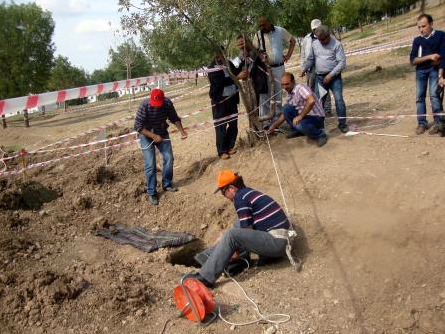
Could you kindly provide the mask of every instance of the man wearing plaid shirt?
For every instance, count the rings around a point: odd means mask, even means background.
[[[293,73],[286,72],[281,79],[282,87],[287,91],[286,104],[283,109],[283,114],[273,123],[268,132],[272,134],[274,129],[286,121],[292,130],[287,136],[288,139],[300,136],[306,136],[317,141],[317,145],[322,148],[327,142],[327,137],[324,128],[325,113],[321,104],[307,85],[296,83]]]

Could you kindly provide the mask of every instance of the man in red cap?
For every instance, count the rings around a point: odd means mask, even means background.
[[[176,126],[181,133],[182,139],[187,138],[187,134],[184,129],[171,100],[164,96],[164,92],[160,89],[152,89],[150,99],[142,102],[136,113],[134,127],[139,134],[140,141],[144,162],[144,168],[147,181],[147,193],[149,201],[152,205],[158,205],[156,170],[156,160],[155,147],[157,147],[162,156],[163,161],[162,180],[162,186],[165,191],[176,192],[178,189],[172,185],[173,173],[173,160],[174,160],[171,143],[167,129],[168,128],[167,119]]]
[[[238,253],[242,251],[252,252],[258,254],[261,260],[286,257],[287,234],[291,227],[288,219],[279,204],[267,195],[245,186],[242,177],[230,170],[224,170],[219,173],[217,180],[218,188],[215,192],[220,191],[224,197],[233,202],[238,216],[238,220],[231,229],[226,232],[211,251],[210,255],[198,273],[194,273],[191,277],[199,280],[209,288],[213,288],[216,280],[220,277],[232,258],[236,258]]]

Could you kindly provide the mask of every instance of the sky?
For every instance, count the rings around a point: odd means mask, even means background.
[[[108,51],[110,47],[115,47],[124,40],[121,38],[115,38],[113,32],[120,29],[120,16],[123,14],[118,12],[117,0],[96,0],[92,1],[82,0],[37,0],[33,1],[25,0],[17,0],[14,2],[18,4],[25,3],[35,3],[44,9],[50,11],[55,22],[55,30],[53,38],[56,48],[56,55],[62,55],[69,58],[70,62],[77,67],[81,67],[90,73],[96,69],[104,68],[108,60]]]

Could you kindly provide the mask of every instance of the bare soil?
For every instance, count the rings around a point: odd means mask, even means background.
[[[248,185],[269,194],[283,205],[268,146],[264,141],[252,148],[246,145],[246,121],[241,118],[239,152],[226,162],[216,158],[213,129],[194,129],[185,142],[172,135],[175,158],[175,184],[181,188],[177,193],[161,193],[159,207],[150,206],[144,195],[145,185],[140,149],[136,145],[110,152],[107,166],[101,153],[28,171],[26,175],[0,179],[0,333],[159,333],[166,320],[173,319],[167,326],[165,333],[263,333],[271,326],[263,324],[232,328],[220,320],[205,328],[199,328],[187,320],[174,318],[178,313],[172,297],[180,276],[194,268],[184,265],[178,249],[164,249],[148,254],[128,246],[122,246],[94,235],[94,229],[106,223],[119,223],[154,229],[189,232],[199,237],[203,245],[210,243],[236,219],[232,204],[219,195],[213,195],[216,174],[223,167],[239,171]],[[363,131],[410,136],[406,138],[360,135],[345,138],[336,128],[336,119],[328,119],[329,142],[321,149],[305,138],[286,139],[282,136],[272,137],[271,145],[292,219],[301,230],[295,253],[304,261],[302,272],[295,272],[287,261],[242,273],[237,279],[265,313],[287,313],[293,318],[287,323],[279,326],[277,333],[318,333],[445,334],[445,239],[443,162],[445,158],[445,137],[414,134],[416,119],[408,117],[393,121],[385,120],[349,121]],[[350,57],[345,75],[345,96],[349,116],[415,114],[414,69],[407,64],[407,49]],[[13,128],[0,132],[1,143],[33,145],[37,140],[57,140],[120,117],[118,113],[109,116],[104,111],[56,116],[43,127],[36,121],[27,132]],[[247,321],[256,315],[235,285],[222,277],[215,291],[216,299],[222,303],[226,317],[233,321]],[[176,102],[177,110],[183,114],[208,103],[205,90]],[[108,130],[108,135],[115,135],[130,127],[131,123]],[[442,6],[432,12],[437,16],[445,14]],[[68,116],[72,121],[52,126],[52,122],[60,122]],[[75,141],[81,143],[95,138],[89,136]],[[415,34],[414,29],[403,34]]]

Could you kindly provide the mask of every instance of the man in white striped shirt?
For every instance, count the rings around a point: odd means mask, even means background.
[[[287,139],[301,136],[306,136],[317,141],[317,145],[322,148],[327,142],[327,137],[324,128],[325,113],[321,104],[309,87],[307,85],[296,83],[293,73],[287,72],[282,76],[282,87],[287,91],[286,104],[283,109],[283,113],[272,125],[269,130],[269,133],[273,133],[274,129],[279,127],[285,120],[293,131],[287,135]]]
[[[287,239],[277,237],[277,233],[287,232],[291,227],[288,218],[278,203],[267,195],[259,191],[246,187],[241,176],[230,170],[222,170],[219,174],[217,180],[218,188],[215,192],[221,192],[222,195],[233,203],[237,213],[238,220],[233,227],[226,232],[211,251],[208,259],[199,272],[189,276],[199,280],[208,287],[213,288],[216,282],[232,259],[236,259],[239,252],[244,251],[256,253],[263,260],[278,259],[286,256]]]

